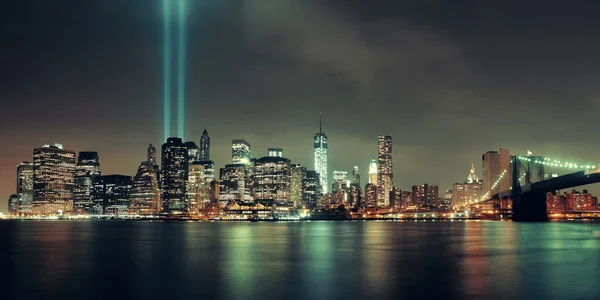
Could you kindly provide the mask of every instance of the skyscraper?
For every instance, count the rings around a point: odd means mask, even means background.
[[[242,139],[238,139],[236,140],[232,140],[232,164],[241,164],[248,165],[250,164],[251,148],[250,144],[246,141]]]
[[[373,184],[373,185],[377,186],[378,182],[377,183],[378,176],[377,169],[377,162],[375,158],[373,158],[370,163],[369,166],[369,183]]]
[[[303,181],[306,176],[306,172],[307,172],[306,168],[298,164],[296,164],[291,167],[291,202],[296,204],[298,207],[302,206],[303,185]]]
[[[320,184],[321,180],[319,178],[319,173],[314,170],[307,170],[306,175],[302,182],[303,188],[302,200],[303,206],[309,209],[315,209],[318,205],[318,201],[322,193],[322,189]]]
[[[509,190],[511,186],[511,178],[510,161],[511,159],[509,149],[499,149],[499,151],[489,151],[482,155],[482,178],[483,182],[482,193],[488,197],[501,191]],[[496,187],[492,189],[493,184],[499,180],[500,180]],[[503,176],[503,172],[505,172]]]
[[[151,164],[150,161],[144,161],[140,165],[134,178],[131,191],[129,212],[133,214],[155,214],[159,213],[161,208],[159,180],[159,175],[158,166]]]
[[[75,166],[76,164],[75,151],[63,149],[63,145],[56,144],[52,146],[47,145],[33,150],[34,177],[33,182],[33,205],[32,210],[34,214],[55,214],[60,211],[64,212],[71,211],[73,207],[73,195]]]
[[[319,133],[316,134],[314,138],[314,162],[315,170],[319,175],[322,191],[324,194],[328,192],[328,166],[327,161],[328,151],[327,140],[327,136],[322,130],[322,114],[320,114],[320,128]]]
[[[186,148],[187,148],[188,154],[188,164],[195,163],[193,162],[198,162],[200,159],[201,152],[199,147],[197,146],[195,142],[191,141],[189,141],[184,143]]]
[[[348,172],[346,171],[342,171],[334,170],[332,174],[332,193],[335,193],[342,192],[344,188],[347,188],[348,176]]]
[[[101,175],[101,171],[98,154],[97,152],[83,152],[83,151],[78,154],[78,158],[75,171],[73,196],[74,200],[74,212],[81,214],[91,214],[93,203],[93,198],[94,180]]]
[[[352,173],[353,178],[352,179],[352,184],[355,184],[359,186],[360,188],[360,179],[359,168],[358,166],[354,166]]]
[[[229,164],[222,168],[220,170],[219,201],[221,206],[225,206],[231,201],[242,201],[245,199],[246,189],[246,165],[242,164]]]
[[[172,137],[167,139],[166,143],[162,145],[161,167],[162,171],[161,181],[163,194],[163,209],[167,212],[173,214],[178,214],[187,212],[187,202],[185,192],[188,167],[188,162],[189,154],[188,149],[180,138]]]
[[[151,144],[149,144],[149,146],[147,150],[147,162],[151,165],[157,165],[156,162],[156,148]]]
[[[267,156],[256,160],[254,167],[254,188],[253,192],[255,201],[264,205],[283,204],[291,204],[291,164],[290,160],[282,157],[275,157]]]
[[[17,186],[16,191],[19,201],[19,212],[23,214],[29,214],[32,212],[33,192],[33,164],[29,162],[21,162],[17,167]]]
[[[280,148],[268,148],[268,156],[273,157],[283,157],[283,150]]]
[[[191,214],[198,214],[200,210],[204,208],[209,203],[204,203],[209,201],[208,196],[208,186],[206,186],[204,176],[204,165],[197,163],[191,163],[188,168],[188,178],[187,182],[186,195],[189,207],[188,212]]]
[[[392,136],[379,136],[378,141],[378,206],[389,206],[390,201],[389,196],[392,190],[393,186],[393,176],[392,153]]]
[[[11,194],[8,201],[8,213],[11,215],[15,216],[19,214],[20,205],[19,198],[17,194]]]
[[[209,136],[205,124],[205,128],[202,134],[200,141],[200,160],[202,161],[206,161],[210,160],[210,138]]]
[[[128,214],[130,199],[132,184],[132,180],[130,176],[122,175],[105,175],[97,177],[94,183],[94,199],[93,211],[95,214],[112,215],[124,215]]]
[[[437,185],[421,184],[423,185],[416,185],[412,187],[412,198],[413,205],[420,207],[430,207],[436,204],[439,194],[439,189]]]
[[[377,207],[377,186],[371,183],[368,183],[365,187],[363,206],[366,207]]]

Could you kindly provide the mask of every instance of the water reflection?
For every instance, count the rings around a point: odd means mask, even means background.
[[[0,281],[7,284],[8,299],[105,299],[110,298],[145,299],[387,299],[395,298],[510,299],[599,299],[600,239],[593,235],[600,227],[598,223],[551,223],[523,224],[508,222],[314,222],[292,223],[209,223],[187,222],[116,222],[0,222]]]

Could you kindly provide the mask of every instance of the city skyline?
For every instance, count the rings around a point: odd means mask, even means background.
[[[191,8],[199,15],[188,23],[186,138],[198,144],[206,118],[211,138],[211,157],[220,168],[230,155],[230,139],[244,138],[258,151],[272,147],[283,148],[288,158],[310,168],[313,156],[307,145],[315,134],[314,116],[322,111],[327,119],[329,170],[347,170],[358,164],[365,180],[369,160],[376,155],[375,136],[382,134],[394,137],[394,182],[404,189],[425,182],[439,185],[442,190],[463,179],[463,170],[474,163],[480,176],[480,155],[504,147],[513,153],[526,154],[526,148],[537,154],[576,159],[595,158],[598,145],[591,123],[598,108],[596,86],[597,21],[582,27],[579,21],[595,10],[591,6],[521,5],[488,2],[481,18],[470,18],[472,13],[457,5],[441,4],[450,14],[433,22],[431,8],[379,2],[366,9],[358,5],[338,1],[234,4],[226,3]],[[59,142],[71,150],[99,152],[103,174],[134,174],[143,158],[145,144],[163,145],[162,98],[162,41],[159,4],[156,9],[138,10],[145,2],[128,1],[115,10],[110,1],[92,1],[72,6],[31,5],[31,0],[9,4],[8,23],[20,26],[20,34],[9,33],[4,57],[10,58],[2,72],[9,79],[0,91],[12,113],[2,119],[0,137],[4,142],[0,163],[0,205],[5,208],[6,198],[15,192],[15,168],[21,161],[31,161],[31,149],[44,144]],[[499,27],[495,12],[532,24],[527,31],[519,30],[522,23]],[[301,12],[288,20],[266,13],[271,10]],[[559,32],[545,33],[544,28],[557,23],[571,25]],[[579,116],[575,122],[558,121],[571,112]],[[388,16],[374,23],[369,17],[386,11]],[[220,17],[232,13],[241,16],[229,23]],[[218,25],[223,31],[218,40],[210,31]],[[281,44],[268,44],[272,34],[281,40]],[[71,26],[59,26],[56,20],[68,19]],[[26,23],[35,17],[43,27]],[[537,38],[535,43],[526,42],[531,35]],[[326,7],[335,9],[339,14],[330,12]],[[533,111],[540,121],[530,117]],[[94,110],[82,109],[93,104]],[[107,26],[106,18],[115,21]],[[289,47],[300,43],[306,47]],[[51,30],[50,36],[41,27]]]

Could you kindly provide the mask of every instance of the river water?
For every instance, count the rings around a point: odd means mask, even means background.
[[[515,223],[494,221],[316,222],[276,223],[222,223],[110,221],[0,221],[0,273],[1,299],[437,299],[600,299],[600,223],[582,222]]]

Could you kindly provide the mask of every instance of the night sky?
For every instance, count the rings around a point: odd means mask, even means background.
[[[440,185],[440,192],[465,179],[472,162],[480,175],[482,153],[502,147],[519,154],[549,155],[561,159],[598,162],[597,116],[600,110],[600,5],[595,1],[561,1],[323,0],[191,0],[189,7],[186,140],[198,142],[206,119],[212,144],[211,154],[218,168],[231,161],[231,139],[243,138],[251,143],[254,158],[266,155],[267,147],[282,147],[287,158],[312,168],[312,142],[319,125],[319,111],[324,113],[324,130],[329,138],[329,172],[360,166],[364,185],[369,160],[377,155],[377,134],[393,135],[394,183],[402,189],[425,182]],[[149,144],[162,145],[162,28],[159,0],[101,0],[71,1],[21,0],[3,3],[0,56],[0,96],[3,112],[0,124],[0,211],[6,211],[6,200],[15,190],[17,163],[32,160],[32,148],[57,142],[74,151],[99,151],[103,174],[135,174]]]

